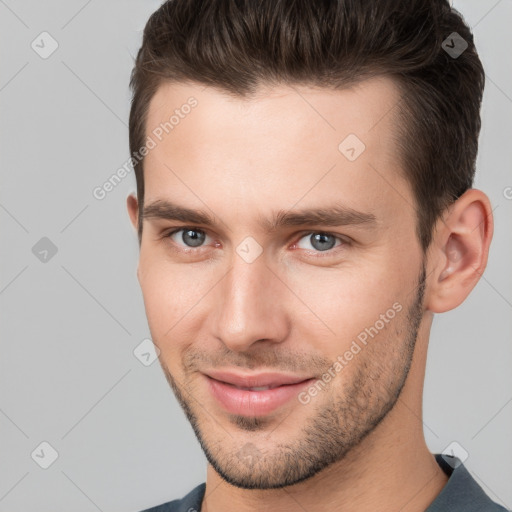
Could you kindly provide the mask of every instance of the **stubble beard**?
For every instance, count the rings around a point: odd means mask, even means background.
[[[234,437],[226,433],[215,419],[209,416],[189,391],[179,386],[161,359],[160,364],[169,383],[192,428],[207,459],[217,473],[227,482],[239,488],[263,490],[281,488],[307,480],[329,466],[342,460],[372,432],[394,407],[405,384],[411,365],[423,313],[422,309],[426,275],[424,263],[416,289],[416,296],[408,308],[406,318],[395,329],[395,337],[380,345],[381,339],[372,340],[350,364],[355,364],[353,377],[345,382],[343,394],[315,409],[315,413],[305,420],[301,429],[290,442],[275,442],[271,450],[260,448],[249,437],[233,448]],[[230,423],[245,432],[264,432],[273,421],[266,417],[249,417],[238,415],[229,415]],[[216,430],[224,437],[224,444],[218,440],[214,442],[209,434],[201,428],[199,418],[195,411],[199,411],[203,418],[203,424],[210,432]],[[272,440],[272,433],[279,425],[270,430],[268,439]],[[301,407],[314,407],[314,402]]]

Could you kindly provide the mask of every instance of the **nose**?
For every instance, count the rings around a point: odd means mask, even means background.
[[[216,288],[213,319],[212,334],[222,341],[230,350],[241,352],[247,351],[254,343],[264,341],[272,343],[278,343],[286,339],[290,325],[286,310],[286,296],[287,288],[274,271],[267,266],[265,259],[261,256],[251,263],[246,262],[236,254],[230,270]]]

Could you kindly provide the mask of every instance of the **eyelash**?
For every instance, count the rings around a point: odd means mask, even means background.
[[[304,250],[309,253],[313,253],[313,257],[318,258],[322,258],[331,256],[349,244],[349,241],[344,237],[325,231],[315,230],[317,231],[309,231],[300,233],[300,238],[292,245],[296,245],[301,240],[308,235],[317,234],[321,234],[334,237],[342,243],[328,250],[324,251]],[[187,247],[184,248],[179,246],[171,240],[170,241],[171,236],[181,231],[198,231],[207,235],[206,230],[191,226],[182,226],[182,227],[168,231],[163,234],[162,238],[171,243],[176,251],[186,253],[191,253],[198,252],[205,248],[205,245],[197,248]]]

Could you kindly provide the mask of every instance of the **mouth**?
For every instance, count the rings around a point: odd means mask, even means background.
[[[240,389],[253,390],[259,390],[272,389],[280,386],[297,384],[313,378],[312,376],[287,374],[285,373],[267,372],[255,374],[244,374],[228,371],[210,370],[204,374],[213,379],[235,387]]]
[[[216,377],[212,376],[213,371],[205,375],[210,395],[223,410],[232,414],[247,416],[264,416],[280,408],[296,399],[302,390],[313,382],[316,378],[285,375],[281,374],[263,374],[243,377],[235,374],[223,375],[224,380],[218,379],[220,371],[216,373]]]

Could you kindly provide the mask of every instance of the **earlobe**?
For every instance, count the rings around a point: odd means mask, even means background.
[[[489,248],[493,232],[492,210],[488,197],[481,191],[474,189],[470,189],[453,204],[444,219],[439,221],[430,260],[435,261],[426,307],[431,311],[437,313],[448,311],[460,305],[466,298],[477,283],[485,269],[487,263]]]
[[[127,198],[127,208],[130,220],[136,232],[137,232],[138,228],[138,201],[136,195],[132,193]]]

